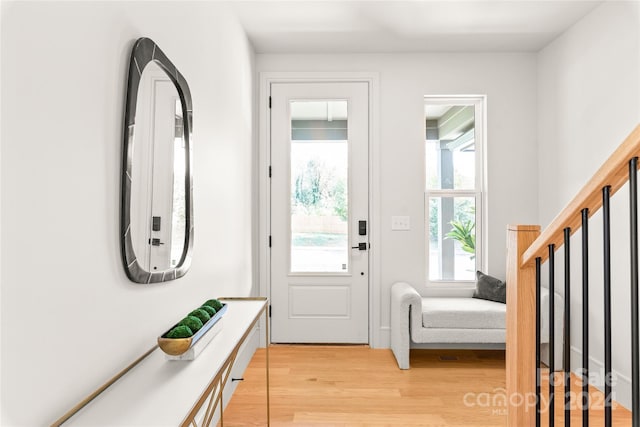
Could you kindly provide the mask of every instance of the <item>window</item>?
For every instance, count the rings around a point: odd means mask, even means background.
[[[348,105],[347,100],[338,100],[316,101],[290,101],[291,123],[290,181],[291,219],[291,273],[321,272],[326,273],[348,273],[350,252],[349,243],[349,197],[348,192],[349,182]]]
[[[481,238],[482,234],[483,130],[483,97],[461,98],[425,97],[425,137],[426,158],[425,207],[427,222],[427,283],[439,283],[443,284],[475,280],[475,271],[482,266]]]

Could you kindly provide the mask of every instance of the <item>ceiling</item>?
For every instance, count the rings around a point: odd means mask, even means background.
[[[541,49],[600,4],[603,1],[563,0],[451,0],[377,1],[337,0],[313,1],[302,0],[290,1],[258,0],[253,1],[238,0],[228,2],[237,14],[257,53],[364,53],[425,52],[534,52]]]

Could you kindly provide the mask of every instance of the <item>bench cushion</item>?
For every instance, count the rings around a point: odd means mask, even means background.
[[[473,298],[438,298],[431,297],[427,298],[422,298],[422,319],[424,328],[474,329],[505,329],[506,305],[501,303]]]

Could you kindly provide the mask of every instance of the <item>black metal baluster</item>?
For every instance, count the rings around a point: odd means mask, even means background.
[[[640,355],[639,332],[638,301],[638,233],[637,180],[638,158],[634,157],[629,163],[630,212],[630,236],[631,246],[630,250],[631,262],[631,323],[632,369],[632,427],[640,427]]]
[[[605,338],[604,347],[605,382],[604,386],[605,394],[605,427],[610,427],[612,424],[612,401],[611,386],[612,380],[611,373],[612,369],[611,346],[611,264],[610,241],[610,186],[607,186],[602,189],[603,195],[603,226],[604,280],[604,330]]]
[[[541,258],[537,257],[535,261],[536,263],[536,339],[536,427],[541,427],[541,416],[540,412],[541,406],[541,375],[540,371],[541,359]]]
[[[582,297],[583,301],[582,308],[582,412],[582,423],[583,427],[589,427],[589,383],[588,379],[589,365],[588,342],[589,344],[589,315],[589,300],[588,291],[589,279],[588,232],[588,227],[589,211],[587,207],[582,210]]]
[[[555,321],[554,310],[555,289],[554,276],[555,272],[554,253],[555,244],[550,244],[549,247],[549,427],[554,427],[555,423],[554,411],[555,413],[554,384],[555,356],[555,342],[554,325]]]
[[[571,365],[570,361],[571,357],[570,350],[570,231],[570,227],[564,228],[564,325],[563,354],[565,404],[564,417],[565,427],[570,427],[571,401]]]

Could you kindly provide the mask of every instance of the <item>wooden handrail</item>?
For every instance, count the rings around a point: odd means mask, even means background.
[[[524,225],[509,225],[507,231],[507,325],[506,358],[508,410],[507,423],[509,427],[532,427],[536,425],[537,408],[522,402],[528,402],[528,396],[536,396],[537,349],[535,332],[536,318],[536,275],[535,268],[536,258],[540,258],[542,263],[549,258],[549,245],[554,244],[556,250],[564,245],[566,227],[572,235],[582,227],[582,211],[587,207],[589,218],[603,206],[603,188],[610,187],[610,196],[616,193],[629,179],[630,160],[636,157],[640,158],[640,126],[639,124],[604,163],[581,190],[540,234],[538,226]]]
[[[585,208],[589,208],[589,218],[602,207],[602,187],[611,186],[611,195],[615,194],[628,180],[629,161],[634,157],[640,157],[640,124],[629,135],[564,209],[560,212],[526,251],[523,255],[521,262],[522,267],[534,265],[536,257],[540,257],[543,263],[548,257],[548,245],[554,244],[556,249],[562,246],[564,238],[564,229],[569,226],[573,235],[581,226],[581,211]]]

